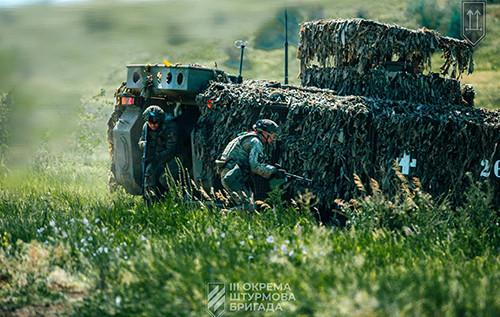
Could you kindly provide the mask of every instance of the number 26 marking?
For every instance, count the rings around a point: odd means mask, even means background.
[[[484,158],[481,162],[481,166],[483,166],[484,167],[480,175],[482,177],[489,177],[491,173],[491,168],[489,160],[485,159]],[[497,160],[494,164],[493,169],[494,175],[498,178],[500,178],[500,160]]]

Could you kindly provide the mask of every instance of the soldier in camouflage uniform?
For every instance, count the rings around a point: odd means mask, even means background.
[[[274,166],[263,162],[264,156],[264,146],[271,144],[275,141],[279,126],[274,121],[267,119],[263,119],[257,121],[253,127],[254,131],[243,133],[234,139],[227,145],[220,158],[216,162],[220,171],[222,185],[232,196],[233,200],[243,204],[245,208],[253,209],[253,195],[249,185],[250,175],[255,174],[269,179],[272,176],[283,177],[285,171]]]
[[[177,169],[177,165],[174,158],[177,152],[178,135],[177,126],[171,115],[167,115],[159,106],[149,106],[143,113],[145,121],[141,137],[139,141],[139,146],[143,152],[146,145],[146,152],[144,164],[144,173],[143,177],[144,185],[144,197],[148,203],[159,200],[168,187],[165,171],[167,166],[174,177],[178,174]]]

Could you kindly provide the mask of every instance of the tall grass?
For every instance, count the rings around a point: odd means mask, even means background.
[[[372,180],[370,194],[344,203],[342,211],[350,221],[346,228],[321,226],[305,208],[291,208],[275,199],[261,212],[226,211],[185,201],[174,191],[161,203],[147,209],[140,200],[120,192],[108,194],[65,181],[46,172],[32,175],[28,181],[3,181],[0,193],[2,247],[0,253],[0,305],[4,314],[13,314],[22,310],[45,305],[48,316],[58,307],[65,314],[79,316],[195,316],[206,315],[206,283],[211,282],[287,283],[297,300],[282,302],[281,316],[353,316],[439,315],[456,316],[496,316],[499,312],[498,215],[491,203],[491,193],[477,184],[470,187],[465,205],[454,210],[444,202],[437,202],[419,189],[417,181],[409,182],[401,176],[401,195],[389,198],[377,190],[377,183]],[[252,315],[256,312],[240,312],[235,315]]]

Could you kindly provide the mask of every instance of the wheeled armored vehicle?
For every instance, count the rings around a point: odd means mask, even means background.
[[[412,30],[362,19],[313,21],[302,24],[298,54],[301,64],[301,87],[265,81],[241,81],[241,76],[232,76],[220,70],[194,65],[127,65],[127,79],[117,91],[115,109],[109,121],[109,139],[112,158],[112,178],[128,192],[137,195],[141,194],[141,153],[137,144],[143,123],[141,113],[148,105],[157,105],[174,116],[181,130],[178,157],[194,181],[201,183],[207,189],[220,187],[214,161],[232,137],[250,127],[258,118],[270,118],[278,122],[282,128],[281,138],[269,153],[270,160],[279,163],[290,171],[313,179],[311,189],[324,207],[333,208],[337,198],[348,199],[356,195],[355,174],[363,181],[378,180],[382,190],[391,190],[395,173],[419,178],[424,190],[436,196],[445,195],[454,201],[460,201],[469,178],[490,182],[498,201],[500,192],[500,112],[474,108],[474,91],[470,86],[460,84],[461,73],[473,71],[472,46],[466,42],[442,36],[431,30]],[[443,63],[439,73],[434,73],[430,61],[434,53],[442,53]],[[306,189],[304,184],[298,182],[289,187],[291,192],[300,192]]]

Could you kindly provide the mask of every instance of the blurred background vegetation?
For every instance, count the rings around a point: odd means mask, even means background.
[[[235,75],[240,52],[232,45],[236,39],[246,40],[244,78],[283,80],[283,9],[288,6],[290,27],[290,81],[298,85],[298,62],[295,58],[299,23],[308,19],[362,17],[412,28],[424,26],[456,37],[459,0],[370,1],[326,0],[235,1],[231,0],[111,1],[80,1],[44,0],[28,6],[9,7],[0,1],[0,215],[0,316],[95,316],[169,316],[199,316],[206,313],[204,286],[207,281],[264,281],[289,282],[299,301],[286,305],[284,316],[390,316],[410,315],[423,316],[498,316],[499,232],[491,191],[473,186],[465,195],[466,205],[452,209],[446,201],[435,201],[416,186],[401,181],[401,194],[393,200],[376,191],[377,182],[370,182],[372,197],[361,193],[361,198],[340,204],[349,224],[347,231],[318,225],[309,211],[311,196],[297,197],[293,208],[286,208],[276,195],[273,207],[256,216],[245,213],[222,213],[218,210],[190,205],[174,193],[164,203],[148,210],[139,197],[107,190],[108,157],[106,139],[107,118],[113,110],[113,92],[125,78],[126,63],[159,63],[168,58],[172,63],[196,63],[212,67],[216,65]],[[492,109],[500,109],[499,32],[500,4],[487,4],[487,35],[475,51],[476,72],[462,81],[473,84],[477,90],[476,105]]]
[[[286,6],[289,10],[290,58],[291,83],[298,84],[298,62],[295,56],[300,22],[312,19],[362,17],[414,28],[423,26],[457,38],[460,31],[460,0],[415,0],[409,1],[387,0],[375,2],[368,0],[351,1],[301,0],[274,1],[256,0],[249,2],[222,0],[116,1],[80,1],[53,4],[49,1],[41,1],[25,6],[0,6],[0,91],[3,107],[10,110],[0,112],[1,144],[9,143],[9,151],[2,150],[2,160],[12,167],[25,165],[34,159],[41,146],[50,153],[66,152],[74,138],[97,139],[93,144],[101,150],[94,152],[97,160],[107,160],[105,140],[106,116],[111,112],[113,91],[125,78],[125,65],[131,63],[157,63],[166,58],[174,63],[197,63],[212,67],[216,64],[233,74],[237,72],[239,52],[232,43],[239,38],[249,41],[244,71],[244,78],[283,80],[283,11]],[[497,35],[500,28],[500,5],[489,3],[487,10],[487,35],[475,52],[476,72],[463,78],[464,82],[473,84],[477,90],[476,105],[493,109],[500,107],[499,42]],[[96,109],[89,106],[88,100],[97,95],[110,107]],[[81,125],[82,116],[86,123]]]

